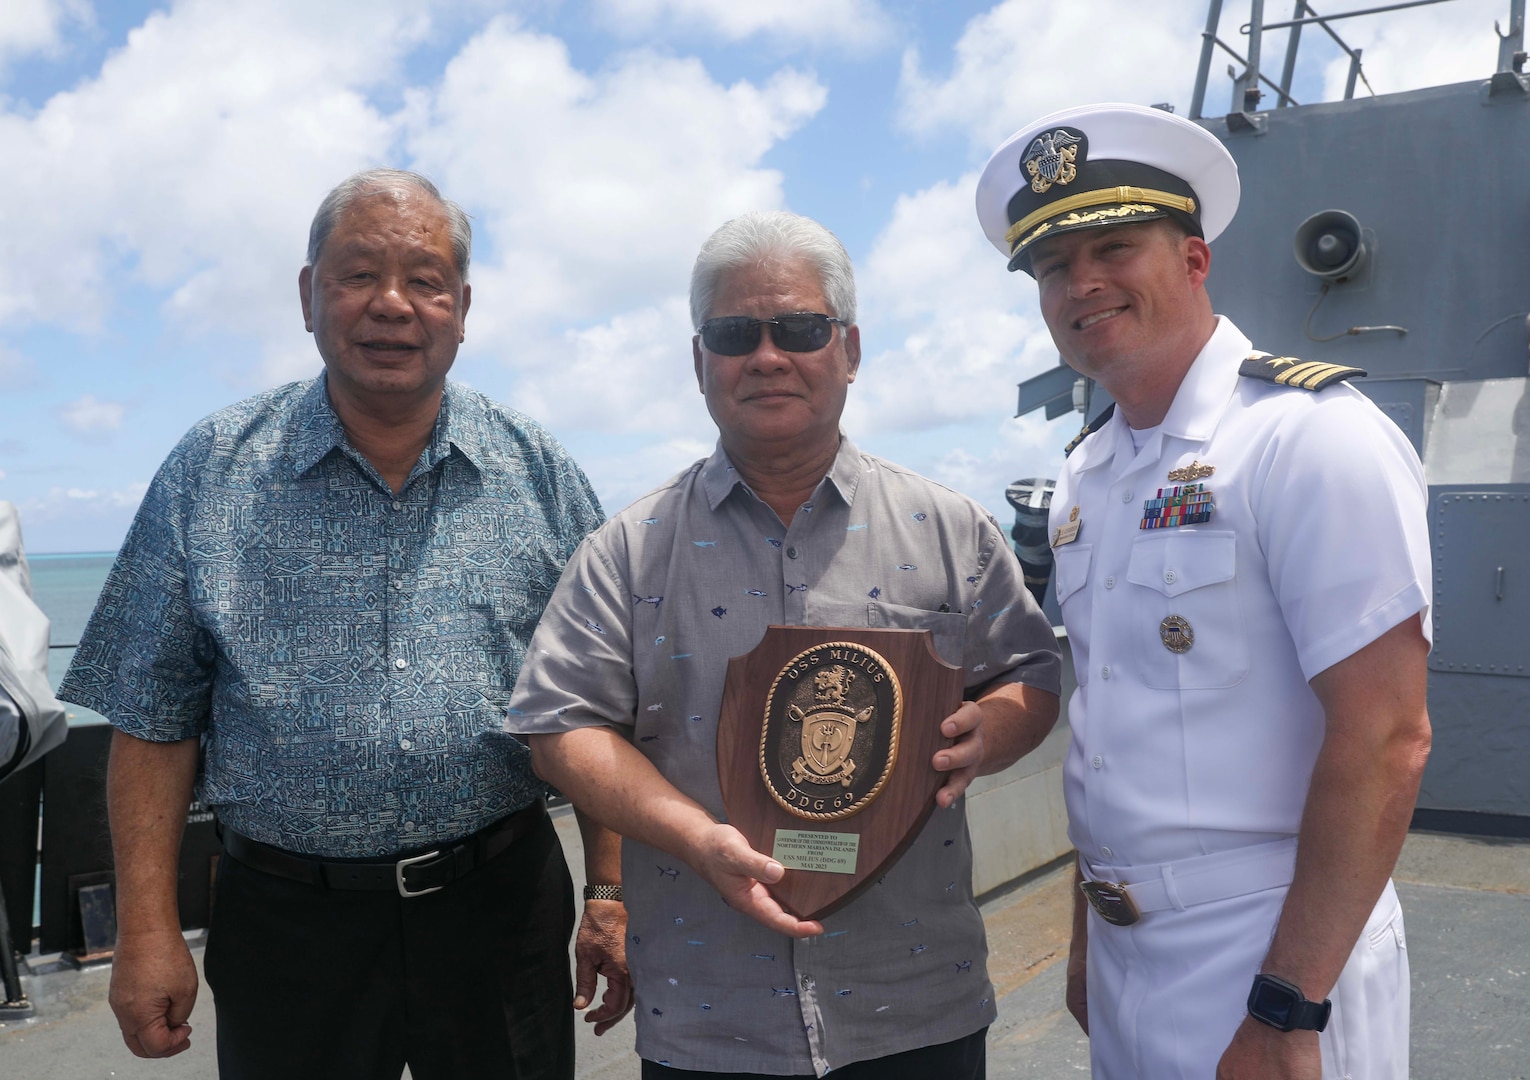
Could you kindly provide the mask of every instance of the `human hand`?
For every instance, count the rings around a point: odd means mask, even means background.
[[[936,791],[936,804],[942,808],[948,808],[959,798],[978,775],[985,759],[986,747],[982,725],[983,714],[979,704],[965,700],[959,708],[942,722],[941,734],[953,740],[953,744],[936,752],[932,759],[932,765],[935,770],[947,774],[944,785]]]
[[[1321,1056],[1317,1033],[1309,1030],[1282,1032],[1250,1017],[1245,1017],[1220,1061],[1216,1073],[1216,1080],[1321,1080]]]
[[[604,975],[607,984],[599,1006],[585,1013],[584,1022],[595,1024],[594,1034],[600,1036],[621,1020],[634,1006],[634,991],[625,960],[625,938],[627,912],[623,902],[612,900],[587,900],[575,942],[576,977],[574,1005],[575,1010],[588,1009],[593,1002],[599,976]]]
[[[753,849],[737,829],[728,824],[714,823],[696,839],[690,865],[715,888],[730,907],[757,920],[771,930],[795,938],[815,937],[823,932],[822,925],[815,921],[801,921],[783,909],[765,887],[784,877],[785,868],[777,861]]]
[[[114,954],[108,999],[127,1047],[138,1057],[159,1058],[172,1056],[189,1049],[191,1028],[187,1021],[195,1003],[199,983],[195,966],[185,939],[177,928],[159,931],[119,933]]]

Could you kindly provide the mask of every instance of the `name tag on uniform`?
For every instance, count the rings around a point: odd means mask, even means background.
[[[1074,506],[1071,511],[1068,523],[1056,529],[1051,547],[1055,548],[1072,542],[1077,539],[1081,525],[1078,506]]]

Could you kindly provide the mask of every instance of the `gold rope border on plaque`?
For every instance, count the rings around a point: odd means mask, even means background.
[[[878,651],[859,643],[848,641],[833,641],[813,646],[794,655],[778,672],[767,695],[760,740],[759,769],[767,790],[775,802],[794,816],[809,820],[825,821],[846,818],[859,812],[874,801],[890,778],[898,756],[903,706],[901,683],[897,671]],[[771,707],[784,675],[802,659],[814,653],[833,648],[855,649],[873,658],[888,675],[893,693],[893,719],[890,748],[884,768],[877,781],[864,797],[851,806],[831,812],[817,812],[804,810],[789,803],[777,792],[766,767],[767,748],[771,727],[770,723]]]

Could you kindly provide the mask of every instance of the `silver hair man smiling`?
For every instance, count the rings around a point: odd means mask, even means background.
[[[971,500],[856,448],[838,427],[849,389],[862,369],[850,262],[838,240],[817,222],[779,212],[747,214],[722,226],[701,248],[692,281],[694,371],[719,435],[715,452],[633,504],[588,539],[571,560],[540,624],[512,702],[509,729],[529,734],[536,768],[589,814],[622,834],[630,961],[639,996],[638,1041],[644,1077],[811,1076],[969,1079],[984,1075],[984,1035],[995,1014],[981,919],[971,895],[971,851],[961,796],[975,775],[1004,768],[1040,742],[1056,720],[1059,665],[1054,636],[1024,586],[1019,566],[993,519]],[[934,754],[932,767],[948,774],[927,824],[879,883],[818,923],[788,914],[766,890],[785,870],[725,822],[717,769],[717,728],[727,661],[754,648],[770,624],[928,629],[943,660],[963,668],[966,703],[938,723],[953,745]]]

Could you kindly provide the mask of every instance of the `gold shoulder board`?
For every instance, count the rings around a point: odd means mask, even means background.
[[[1363,369],[1330,363],[1305,361],[1292,357],[1278,357],[1255,353],[1240,365],[1240,375],[1282,385],[1295,387],[1310,391],[1319,391],[1334,383],[1354,377],[1365,377],[1368,373]]]

